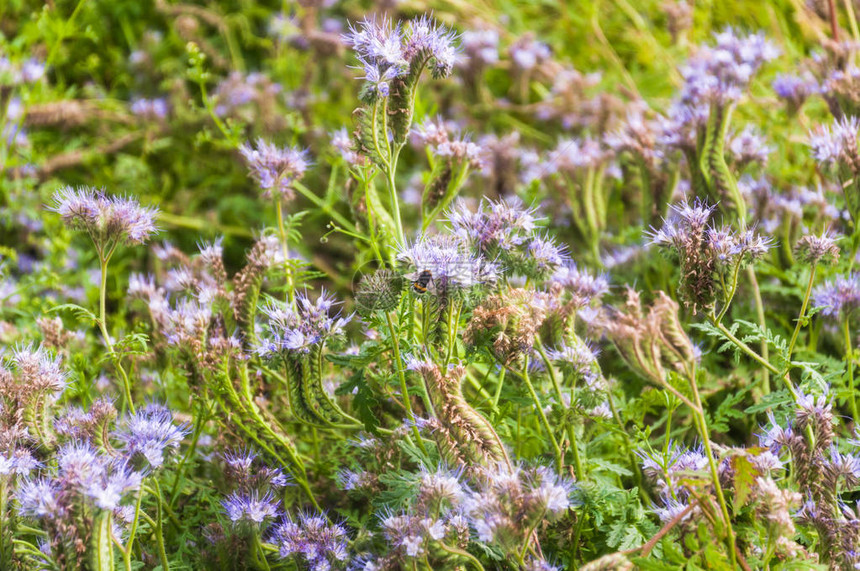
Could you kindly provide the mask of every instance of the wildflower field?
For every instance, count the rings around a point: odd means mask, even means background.
[[[578,2],[370,0],[0,0],[0,570],[353,570],[860,570],[860,563],[860,279],[860,3],[853,0],[583,0]]]

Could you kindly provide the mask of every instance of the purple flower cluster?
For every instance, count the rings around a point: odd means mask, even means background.
[[[363,156],[354,149],[354,141],[346,128],[342,128],[331,134],[331,144],[339,153],[345,162],[350,166],[357,165],[361,165],[365,164],[366,160]]]
[[[22,476],[29,476],[32,471],[42,466],[42,463],[37,460],[29,449],[25,448],[17,448],[10,451],[7,456],[0,456],[0,477],[13,475]]]
[[[251,526],[260,528],[277,519],[281,513],[281,503],[276,496],[276,491],[288,484],[288,478],[278,469],[270,468],[251,450],[227,451],[221,457],[224,463],[224,474],[226,482],[233,490],[222,502],[222,506],[227,516],[235,526]]]
[[[464,30],[461,37],[461,44],[465,57],[458,60],[457,64],[471,67],[495,65],[499,60],[499,33],[493,29]]]
[[[426,121],[412,132],[412,139],[414,143],[425,146],[429,149],[438,157],[449,160],[457,164],[467,164],[474,168],[482,168],[482,161],[483,149],[477,144],[453,132],[442,118],[438,117]]]
[[[214,111],[219,116],[228,116],[236,114],[251,104],[256,104],[262,108],[270,106],[275,96],[282,91],[281,85],[273,82],[265,75],[261,73],[251,73],[246,75],[235,70],[218,84],[213,94],[215,105]]]
[[[814,305],[823,309],[819,312],[824,316],[847,318],[854,311],[860,307],[860,274],[852,273],[847,276],[839,276],[815,288],[812,295]]]
[[[158,209],[142,207],[132,198],[107,195],[102,191],[86,187],[77,188],[65,187],[54,194],[54,205],[52,209],[60,214],[67,226],[73,229],[85,231],[100,249],[122,241],[128,245],[144,244],[157,230],[155,225]]]
[[[67,374],[62,367],[60,358],[51,354],[48,350],[41,346],[19,346],[12,351],[10,355],[0,357],[0,395],[9,402],[16,402],[21,406],[35,396],[49,400],[57,399],[67,386]]]
[[[381,97],[388,97],[390,93],[390,83],[397,78],[407,75],[417,66],[429,64],[434,77],[445,77],[451,74],[457,58],[456,34],[442,26],[438,25],[433,19],[425,15],[420,18],[412,20],[404,27],[400,23],[394,24],[386,17],[380,19],[368,18],[351,27],[350,33],[343,37],[348,46],[353,48],[365,73],[364,77],[372,93]]]
[[[561,139],[553,150],[549,152],[544,165],[544,177],[558,173],[572,173],[582,169],[595,168],[607,162],[613,154],[602,147],[599,140],[589,137],[573,138]]]
[[[551,279],[552,284],[563,289],[570,294],[575,307],[583,307],[595,303],[599,303],[601,299],[609,290],[609,282],[606,276],[592,273],[580,267],[575,262],[571,261],[559,267],[553,275]]]
[[[347,560],[349,540],[346,528],[342,525],[331,523],[322,514],[303,513],[295,519],[289,516],[274,529],[273,540],[278,547],[281,558],[297,557],[310,571],[330,571],[331,569],[342,568]]]
[[[59,519],[71,514],[82,501],[104,510],[116,510],[130,493],[138,490],[144,477],[140,472],[134,471],[122,460],[110,458],[86,442],[77,441],[65,445],[58,450],[56,456],[56,468],[36,479],[25,482],[18,492],[21,515],[40,518]]]
[[[775,58],[779,53],[776,47],[760,33],[747,36],[740,36],[731,28],[715,35],[716,44],[712,46],[702,46],[694,57],[690,59],[681,71],[685,81],[680,100],[685,104],[694,106],[709,103],[726,103],[738,100],[756,72],[762,64]]]
[[[772,239],[761,235],[750,229],[738,232],[727,226],[707,226],[716,207],[697,201],[692,204],[687,202],[672,205],[674,216],[666,220],[662,228],[650,231],[651,243],[660,246],[675,248],[678,252],[685,252],[697,244],[705,249],[718,266],[731,266],[737,263],[754,261],[765,255],[772,246]]]
[[[728,144],[728,150],[731,156],[740,168],[750,163],[756,163],[762,165],[766,164],[768,157],[773,150],[773,148],[767,145],[762,135],[753,127],[748,125],[739,133],[732,137]]]
[[[34,58],[21,62],[14,62],[4,55],[0,55],[0,86],[13,86],[37,82],[43,78],[46,71],[45,64]]]
[[[269,492],[262,495],[255,489],[248,493],[241,491],[232,492],[226,499],[222,501],[222,505],[229,519],[235,524],[245,522],[254,525],[261,525],[267,520],[272,520],[276,518],[280,510],[280,502]]]
[[[490,259],[497,259],[503,269],[508,272],[542,281],[553,275],[568,260],[565,247],[558,244],[550,237],[538,233],[536,213],[535,209],[525,208],[519,198],[498,201],[484,200],[475,211],[470,210],[465,201],[459,201],[447,214],[455,236],[480,254]]]
[[[571,371],[579,378],[585,379],[586,384],[591,384],[594,378],[597,374],[595,367],[599,351],[585,342],[580,341],[577,343],[564,343],[554,349],[552,349],[547,352],[550,359],[556,364]]]
[[[274,191],[279,200],[291,200],[294,196],[294,190],[293,185],[302,178],[310,165],[306,151],[288,147],[281,148],[258,138],[255,149],[249,144],[244,144],[239,147],[240,152],[245,160],[252,174],[267,198],[271,197]]]
[[[272,300],[261,309],[266,318],[266,328],[269,334],[267,339],[262,340],[257,350],[261,356],[270,357],[286,353],[307,353],[311,347],[324,343],[327,339],[341,335],[344,327],[350,321],[352,316],[342,316],[338,313],[332,314],[332,309],[339,303],[323,290],[315,302],[309,299],[306,293],[297,293],[295,307]]]
[[[813,157],[819,162],[826,166],[839,164],[840,160],[847,160],[858,155],[857,141],[858,131],[860,129],[860,120],[855,117],[846,117],[836,120],[832,126],[820,125],[809,134],[810,140],[809,144],[812,150]]]
[[[152,468],[158,468],[163,465],[166,453],[178,450],[180,444],[187,432],[185,426],[175,424],[171,410],[164,406],[156,404],[150,404],[124,419],[123,427],[115,433],[115,437],[125,444],[123,452],[127,459],[132,462],[139,454]]]
[[[509,47],[509,54],[512,62],[517,69],[527,71],[535,68],[551,58],[552,54],[550,47],[546,44],[536,40],[534,36],[530,34],[526,34],[520,38]]]
[[[163,98],[156,98],[152,99],[142,98],[137,98],[131,101],[130,111],[135,115],[143,119],[150,120],[161,120],[166,119],[169,110],[167,101]]]
[[[410,270],[406,277],[415,280],[423,271],[429,271],[432,276],[432,286],[431,291],[440,296],[466,291],[477,286],[494,284],[499,276],[496,264],[489,262],[481,255],[471,253],[463,242],[455,236],[423,236],[412,244],[401,248],[396,258]]]
[[[816,81],[812,77],[785,74],[781,74],[776,77],[772,83],[772,88],[778,97],[786,101],[790,109],[795,111],[799,109],[810,95],[818,93],[820,89]]]
[[[574,488],[573,483],[554,474],[551,469],[544,467],[511,467],[499,465],[492,469],[485,470],[479,478],[477,489],[464,500],[463,510],[480,541],[496,546],[506,554],[521,547],[534,525],[542,521],[554,521],[574,505],[571,498]]]

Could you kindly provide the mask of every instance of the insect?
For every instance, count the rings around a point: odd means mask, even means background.
[[[433,278],[430,270],[422,270],[419,274],[416,280],[412,283],[412,287],[414,291],[420,294],[427,292],[431,282]]]

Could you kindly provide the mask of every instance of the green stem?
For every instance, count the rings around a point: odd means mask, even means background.
[[[528,389],[538,413],[539,417],[547,432],[553,448],[556,460],[558,473],[561,474],[563,470],[563,462],[562,453],[556,438],[545,414],[538,396],[529,377],[528,370],[528,357],[526,357],[521,375]]]
[[[392,211],[392,217],[394,221],[397,239],[399,244],[404,244],[405,241],[397,192],[395,178],[395,171],[400,150],[398,149],[392,158],[387,170],[387,184],[389,192],[389,200]]]
[[[152,478],[157,500],[155,533],[157,545],[162,571],[170,571],[169,563],[167,557],[165,549],[163,533],[163,513],[162,508],[163,500],[161,494],[161,490],[157,478]]]
[[[717,321],[715,316],[712,313],[708,318],[714,326],[728,339],[750,357],[752,358],[769,371],[774,374],[779,374],[779,370],[777,369],[760,355],[736,337],[721,323]],[[796,396],[793,386],[788,386],[791,393]]]
[[[849,320],[847,314],[843,320],[843,332],[845,348],[845,359],[847,362],[847,371],[848,375],[847,386],[852,415],[852,421],[856,424],[860,418],[858,411],[855,394],[853,366],[852,345]]]
[[[548,372],[554,388],[560,406],[564,406],[564,402],[562,390],[553,366],[540,340],[537,340],[535,347],[541,357]],[[579,482],[584,478],[585,473],[579,453],[577,440],[575,432],[575,427],[571,424],[567,423],[567,431],[571,446],[571,449],[574,461],[574,475]],[[571,406],[573,403],[573,395],[571,395]],[[572,407],[566,407],[570,410]]]
[[[739,272],[742,260],[739,259],[736,264],[733,272],[732,283],[731,287],[726,296],[726,300],[722,309],[716,318],[718,322],[721,322],[728,310],[732,302],[737,289],[738,283]]]
[[[185,454],[178,465],[171,490],[169,506],[170,504],[172,507],[178,497],[179,483],[184,474],[185,468],[190,458],[196,451],[197,443],[202,432],[202,428],[206,421],[207,413],[204,406],[200,406],[200,411],[195,420],[191,441]]]
[[[101,272],[99,294],[99,327],[114,365],[122,378],[124,397],[125,401],[123,407],[124,411],[126,407],[134,415],[135,410],[131,392],[131,384],[128,376],[121,363],[119,356],[115,351],[106,323],[106,294],[107,272],[108,264],[116,245],[110,248],[106,256],[99,248],[100,266]]]
[[[0,563],[4,569],[11,567],[10,557],[13,552],[11,543],[7,544],[6,540],[8,535],[11,539],[12,536],[7,528],[7,521],[9,520],[7,512],[7,508],[9,492],[9,482],[5,476],[0,479]]]
[[[282,202],[280,198],[276,198],[276,207],[278,224],[278,228],[281,245],[282,253],[284,260],[284,271],[286,276],[288,301],[293,305],[294,299],[294,285],[292,273],[289,264],[288,238],[286,233],[283,216]]]
[[[503,367],[500,371],[496,389],[495,393],[493,397],[493,409],[495,415],[498,411],[498,405],[503,387],[506,373],[506,369]]]
[[[410,396],[408,390],[408,386],[399,346],[399,336],[392,319],[390,313],[386,313],[386,318],[392,342],[393,351],[401,387],[402,396],[408,417],[412,423],[413,433],[423,453],[427,453],[415,422],[415,417],[412,409]],[[428,414],[432,414],[433,409],[430,398],[422,382],[423,398]]]
[[[758,323],[762,330],[766,330],[766,326],[764,308],[763,302],[754,267],[751,265],[747,267],[747,272],[752,289],[754,298]],[[764,394],[769,394],[770,390],[770,381],[768,371],[764,371],[762,379],[762,389]],[[761,339],[761,355],[765,360],[769,359],[768,339]]]
[[[717,497],[726,527],[728,545],[732,566],[736,566],[735,538],[730,516],[721,485],[719,479],[719,472],[710,442],[709,434],[696,379],[696,369],[694,362],[692,373],[688,379],[697,409],[693,411],[707,457]]]
[[[791,357],[797,341],[801,327],[805,319],[806,310],[810,299],[816,275],[817,263],[813,263],[811,268],[810,275],[800,311],[790,342],[788,349],[788,355],[787,359],[789,362],[788,367],[790,368]]]
[[[474,568],[479,571],[484,571],[484,567],[477,558],[467,551],[456,547],[450,546],[440,542],[439,545],[442,550],[448,553],[467,559]]]
[[[342,215],[321,199],[307,187],[298,181],[293,181],[292,187],[328,215],[339,224],[345,228],[350,228],[354,232],[358,232],[354,224],[349,221]]]

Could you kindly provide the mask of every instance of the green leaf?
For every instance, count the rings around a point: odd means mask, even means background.
[[[364,379],[364,371],[360,370],[353,375],[336,390],[336,394],[342,395],[347,394],[353,394],[352,404],[355,411],[367,430],[373,434],[380,423],[373,411],[379,404],[373,392]]]
[[[782,390],[772,392],[769,394],[762,397],[760,402],[745,409],[744,412],[749,415],[753,415],[770,409],[774,409],[793,402],[793,399],[787,389],[780,389]]]
[[[751,493],[753,485],[756,479],[760,474],[759,470],[753,465],[749,457],[745,454],[736,454],[729,459],[734,472],[733,480],[735,500],[733,509],[736,512],[747,503]]]
[[[78,305],[69,303],[70,304],[61,304],[50,309],[51,312],[70,311],[74,314],[77,319],[81,321],[88,321],[92,324],[98,323],[97,317],[88,309]]]
[[[620,476],[632,476],[632,472],[625,467],[607,460],[599,458],[589,458],[589,464],[598,468],[598,471],[607,471]]]

